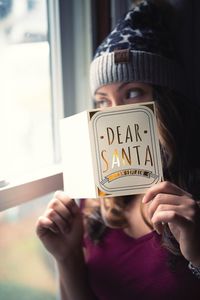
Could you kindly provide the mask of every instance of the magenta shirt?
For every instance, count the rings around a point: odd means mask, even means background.
[[[127,300],[140,299],[155,300],[192,299],[190,300],[200,299],[200,281],[191,272],[187,266],[187,260],[178,264],[174,272],[172,272],[168,265],[168,259],[169,252],[160,245],[160,236],[154,231],[144,236],[137,239],[130,237],[120,229],[108,229],[102,240],[98,245],[94,245],[87,237],[84,241],[88,256],[87,263],[89,280],[92,289],[98,300]]]

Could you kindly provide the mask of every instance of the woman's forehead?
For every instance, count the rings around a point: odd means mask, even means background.
[[[96,93],[105,93],[109,91],[114,90],[119,91],[123,89],[128,89],[132,87],[133,88],[138,88],[151,90],[152,89],[152,85],[146,83],[140,82],[133,81],[129,82],[119,82],[108,84],[102,86],[97,89]]]

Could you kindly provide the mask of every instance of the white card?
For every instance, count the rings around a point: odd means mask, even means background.
[[[145,193],[148,188],[161,181],[163,177],[160,150],[156,120],[154,102],[146,102],[103,109],[89,110],[61,120],[61,139],[63,166],[64,186],[65,191],[70,197],[77,198],[90,198],[128,195]]]

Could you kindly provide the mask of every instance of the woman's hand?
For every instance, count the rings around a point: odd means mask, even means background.
[[[48,251],[54,256],[56,260],[60,262],[66,260],[72,255],[74,255],[76,251],[80,251],[82,246],[83,230],[83,225],[81,212],[74,200],[69,198],[64,192],[58,191],[54,194],[54,198],[50,202],[46,210],[42,216],[38,220],[36,226],[36,232],[38,236]]]
[[[182,254],[188,261],[191,261],[194,266],[200,266],[200,209],[196,202],[192,199],[192,195],[183,190],[174,184],[166,181],[158,184],[150,188],[146,193],[143,199],[143,203],[149,203],[148,211],[149,217],[154,227],[159,234],[162,230],[162,223],[168,223],[171,232],[179,243]]]

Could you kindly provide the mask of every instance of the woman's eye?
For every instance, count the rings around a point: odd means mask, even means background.
[[[103,99],[101,100],[94,100],[95,108],[102,108],[111,106],[110,101],[107,99]]]
[[[126,98],[129,99],[133,99],[139,97],[141,97],[143,95],[143,91],[142,90],[137,88],[138,89],[132,89],[127,92]]]

